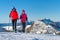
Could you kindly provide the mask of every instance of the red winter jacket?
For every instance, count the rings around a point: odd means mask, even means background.
[[[9,18],[10,16],[12,20],[18,19],[18,15],[17,11],[11,11],[9,15]]]
[[[20,17],[21,21],[22,22],[26,22],[27,20],[27,16],[25,13],[23,15],[22,13]]]

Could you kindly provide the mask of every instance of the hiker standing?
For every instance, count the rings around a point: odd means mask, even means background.
[[[26,16],[25,10],[22,10],[22,15],[21,13],[20,17],[22,24],[23,28],[22,31],[25,32],[26,23],[27,19],[27,14]]]
[[[12,21],[13,31],[16,32],[17,31],[16,27],[18,16],[18,12],[17,14],[16,8],[13,8],[9,15],[9,16]]]

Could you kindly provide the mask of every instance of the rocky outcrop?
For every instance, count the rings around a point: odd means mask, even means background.
[[[32,27],[27,28],[27,30],[26,31],[31,33],[42,34],[56,34],[60,32],[55,29],[50,25],[48,25],[41,21],[36,21],[30,26]]]

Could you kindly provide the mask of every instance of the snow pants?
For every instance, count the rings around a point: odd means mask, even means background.
[[[25,32],[26,23],[24,22],[22,22],[22,28],[23,26],[22,31]]]
[[[12,26],[14,31],[16,32],[18,30],[16,28],[17,20],[12,20]]]

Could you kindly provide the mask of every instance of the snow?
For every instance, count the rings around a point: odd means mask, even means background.
[[[12,27],[12,26],[5,26],[1,28],[5,28],[3,29],[11,31],[13,30]],[[17,30],[22,30],[22,26],[17,26]],[[31,25],[27,25],[26,28],[26,29],[30,27],[31,27]]]
[[[26,29],[30,27],[31,27],[31,25],[27,25],[26,28]]]
[[[26,33],[22,33],[16,32],[18,33],[10,32],[0,32],[0,40],[60,40],[60,36],[58,35],[46,34],[36,34]]]
[[[4,26],[6,27],[2,27],[6,30],[11,30],[12,32],[12,27],[10,26]]]

